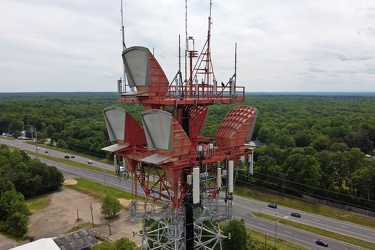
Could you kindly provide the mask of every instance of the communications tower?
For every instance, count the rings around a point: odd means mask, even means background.
[[[118,86],[120,96],[117,101],[128,104],[141,104],[144,108],[141,117],[142,126],[123,108],[112,106],[104,109],[104,116],[110,140],[116,143],[103,149],[113,154],[117,173],[121,174],[123,170],[128,171],[131,177],[133,189],[133,200],[130,206],[132,216],[143,218],[143,230],[139,233],[142,237],[142,248],[155,249],[213,249],[221,244],[221,239],[226,237],[220,231],[219,222],[232,220],[232,207],[235,172],[240,158],[244,159],[251,172],[253,148],[246,144],[251,138],[257,115],[257,109],[249,106],[239,105],[232,108],[221,123],[213,138],[202,137],[205,127],[209,106],[216,104],[232,104],[244,102],[246,88],[236,85],[236,70],[226,83],[217,84],[211,58],[210,41],[211,13],[208,19],[208,33],[206,42],[201,52],[186,47],[186,57],[190,63],[186,80],[182,80],[180,69],[174,79],[169,82],[161,66],[148,48],[137,46],[126,48],[124,43],[122,55],[127,83],[120,80]],[[193,41],[193,37],[187,37],[187,42]]]

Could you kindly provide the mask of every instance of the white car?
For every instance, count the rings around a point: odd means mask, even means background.
[[[121,166],[119,168],[115,170],[116,175],[117,174],[121,173],[125,173],[125,168]]]
[[[92,164],[93,163],[92,160],[87,160],[88,165],[89,164]]]

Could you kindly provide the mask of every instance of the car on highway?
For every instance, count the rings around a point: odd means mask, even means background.
[[[72,158],[75,158],[75,156],[73,155],[69,156]]]
[[[296,212],[292,212],[291,215],[293,217],[301,218],[301,214],[300,214]]]
[[[316,242],[316,244],[321,246],[328,247],[328,243],[327,243],[324,241],[320,239],[319,238]]]
[[[119,168],[115,170],[115,172],[116,174],[125,173],[125,168],[121,166]]]
[[[272,208],[277,209],[277,204],[270,203],[272,204],[268,204],[268,207]]]
[[[69,155],[65,155],[64,158],[69,159],[71,157]]]
[[[89,164],[92,164],[93,163],[92,160],[87,160],[88,165]]]
[[[48,153],[48,150],[45,150],[45,153]]]

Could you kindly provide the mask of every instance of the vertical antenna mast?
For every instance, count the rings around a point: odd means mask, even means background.
[[[122,35],[122,40],[123,50],[126,49],[125,40],[124,30],[123,17],[123,7],[122,0],[121,1],[121,21],[122,29],[121,27]]]
[[[187,82],[187,54],[189,49],[188,46],[188,39],[187,22],[187,0],[185,0],[185,39],[186,43],[185,54],[185,82]]]
[[[181,47],[180,34],[179,36],[179,72],[178,70],[179,74],[181,74]]]
[[[236,83],[237,77],[236,73],[237,69],[237,43],[235,43],[235,66],[234,81],[234,89],[236,89]]]
[[[211,23],[212,17],[211,19],[212,5],[212,0],[210,0],[209,12],[208,29],[207,46],[207,52],[208,60],[206,64],[206,68],[210,70],[210,66],[212,66],[211,57],[211,45],[210,41],[211,35],[211,27],[212,21]],[[207,83],[209,82],[209,78],[207,75]]]
[[[208,31],[208,48],[210,48],[210,44],[211,28],[211,24],[212,24],[211,20],[212,4],[212,0],[210,0],[209,15]]]
[[[123,17],[123,4],[122,0],[121,1],[121,23],[122,41],[122,46],[124,51],[126,49],[125,40],[124,30]],[[121,83],[122,86],[118,88],[122,90],[120,91],[126,93],[126,73],[125,66],[123,63],[123,80],[120,79]]]

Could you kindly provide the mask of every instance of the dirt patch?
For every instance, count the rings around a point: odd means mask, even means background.
[[[67,185],[76,185],[77,183],[78,182],[74,179],[68,179],[64,180],[64,183],[62,184]]]
[[[32,214],[29,218],[29,228],[28,235],[36,239],[61,236],[83,228],[87,228],[113,240],[126,237],[133,241],[138,245],[141,245],[141,238],[137,235],[133,237],[133,231],[138,232],[141,230],[142,224],[140,220],[133,220],[129,218],[129,211],[125,209],[121,210],[114,219],[108,220],[100,213],[100,202],[86,195],[70,189],[63,187],[61,191],[49,195],[50,201],[50,205],[46,208]],[[121,198],[121,202],[126,208],[130,202]],[[69,180],[63,185],[74,185],[75,180]],[[3,243],[3,238],[1,238],[0,249],[5,249]],[[9,245],[9,241],[4,243]]]
[[[16,246],[16,242],[13,241],[9,239],[2,235],[0,235],[0,250],[6,250],[12,248]]]

